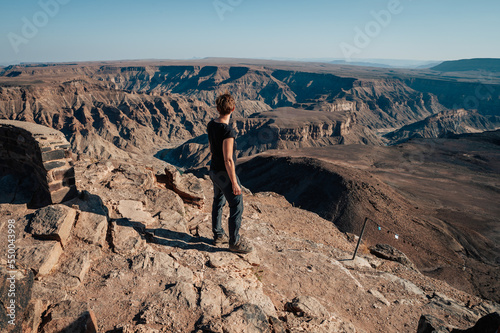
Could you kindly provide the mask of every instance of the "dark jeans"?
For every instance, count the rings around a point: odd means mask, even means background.
[[[232,186],[228,173],[225,171],[212,171],[208,172],[213,183],[214,192],[214,196],[212,208],[212,230],[215,237],[224,235],[224,231],[221,224],[221,220],[223,208],[227,199],[230,209],[230,213],[228,221],[229,233],[229,243],[232,245],[236,244],[239,240],[239,231],[241,224],[243,209],[243,199],[242,195],[233,195]],[[241,186],[239,179],[237,178],[238,183]]]

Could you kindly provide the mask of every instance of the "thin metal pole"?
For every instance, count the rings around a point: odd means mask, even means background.
[[[354,260],[357,254],[358,249],[362,239],[365,229],[368,219],[368,217],[366,217],[364,221],[364,223],[359,237],[358,242],[353,255],[352,260]]]

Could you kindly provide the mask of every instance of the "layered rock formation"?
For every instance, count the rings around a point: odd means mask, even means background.
[[[236,118],[233,123],[238,135],[236,140],[237,156],[241,157],[253,155],[271,149],[280,149],[284,150],[309,147],[323,147],[341,144],[365,144],[380,145],[382,140],[357,122],[355,112],[347,115],[341,115],[319,111],[283,107],[272,111],[259,113],[247,118]],[[185,168],[195,168],[206,167],[209,162],[210,154],[207,135],[203,134],[182,144],[176,148],[163,150],[155,156]]]
[[[237,101],[236,117],[241,119],[239,126],[243,134],[255,132],[272,122],[280,129],[284,138],[270,144],[247,149],[245,154],[258,152],[276,146],[283,148],[308,145],[312,146],[345,143],[379,144],[375,131],[405,125],[445,109],[434,95],[413,90],[401,80],[387,77],[367,78],[363,75],[359,78],[327,72],[311,71],[306,68],[288,69],[286,65],[271,68],[254,65],[211,65],[207,64],[187,65],[166,64],[162,65],[149,63],[145,66],[128,66],[124,64],[94,64],[44,66],[14,66],[5,70],[0,80],[0,117],[35,122],[61,130],[71,143],[74,150],[95,157],[124,157],[171,147],[204,133],[206,122],[216,114],[213,104],[217,95],[226,90],[231,91]],[[292,124],[286,122],[293,112],[283,113],[282,107],[293,107],[298,110],[310,110],[310,114],[301,117]],[[265,111],[276,110],[276,116]],[[303,133],[311,135],[311,139],[303,137]],[[324,139],[318,142],[318,132]],[[317,128],[326,130],[322,135]]]
[[[185,153],[174,152],[168,155],[171,161],[183,167],[198,167],[206,164],[206,147],[192,145],[203,140],[206,123],[216,115],[214,104],[217,95],[227,90],[235,96],[237,103],[235,117],[240,119],[234,125],[248,138],[240,140],[240,146],[245,148],[241,155],[253,154],[272,148],[285,149],[299,147],[356,143],[381,144],[379,135],[422,120],[436,113],[461,108],[478,110],[481,115],[498,115],[498,95],[500,91],[497,76],[490,76],[479,82],[466,75],[462,77],[437,75],[434,71],[415,71],[355,68],[347,66],[309,64],[299,63],[220,60],[207,59],[196,62],[124,62],[10,66],[0,75],[0,116],[4,118],[29,121],[49,126],[62,131],[74,149],[89,156],[102,158],[113,157],[126,158],[178,147],[182,142],[190,146],[178,148]],[[283,112],[283,107],[312,111],[307,117],[298,117],[290,112]],[[484,127],[473,120],[470,131],[481,131]],[[448,131],[449,124],[443,124]]]
[[[76,190],[72,155],[69,144],[61,133],[47,127],[20,121],[0,120],[0,187],[3,192],[0,196],[0,203],[27,203],[31,206],[37,207],[52,203],[59,203],[70,199],[76,196]]]
[[[457,134],[472,133],[479,133],[487,131],[493,131],[500,128],[500,116],[484,116],[474,111],[461,110],[452,110],[440,112],[430,116],[423,120],[404,126],[397,130],[383,136],[395,144],[403,142],[413,138],[439,138]]]

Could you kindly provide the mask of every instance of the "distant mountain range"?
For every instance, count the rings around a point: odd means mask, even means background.
[[[357,61],[335,60],[328,62],[334,64],[370,67],[393,68],[421,69],[430,68],[437,65],[441,63],[440,61],[421,61],[407,60],[385,59],[361,59]]]
[[[446,72],[479,71],[500,72],[500,58],[484,58],[466,59],[446,61],[430,61],[418,60],[396,59],[354,59],[350,61],[339,58],[260,58],[256,60],[267,60],[290,61],[309,62],[326,63],[340,65],[344,65],[366,67],[409,69],[429,69],[437,71]],[[0,62],[0,69],[16,64],[14,63]],[[49,63],[34,63],[20,63],[23,65],[34,64],[38,66]],[[214,58],[208,57],[201,60],[218,59],[224,58]]]
[[[450,61],[446,61],[438,65],[431,68],[433,70],[445,72],[477,71],[500,72],[500,58],[477,58],[475,59],[466,59]]]
[[[369,67],[392,68],[420,69],[424,69],[432,67],[438,65],[443,61],[431,60],[433,61],[418,60],[398,59],[376,59],[368,58],[347,60],[344,58],[272,58],[272,60],[290,61],[313,62],[320,62],[333,64],[357,66]]]

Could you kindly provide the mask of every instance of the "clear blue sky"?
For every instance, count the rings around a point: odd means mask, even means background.
[[[18,0],[14,1],[1,0],[0,25],[0,64],[39,61],[46,62],[133,59],[187,59],[195,57],[283,58],[345,58],[341,45],[352,45],[357,52],[351,54],[352,58],[366,58],[440,60],[481,57],[500,57],[500,0],[399,0],[398,10],[381,24],[376,22],[371,12],[387,11],[391,2],[398,4],[398,0],[158,0]],[[356,28],[363,30],[372,27],[369,45],[359,38],[356,46]],[[41,3],[52,4],[47,11],[42,8]],[[38,28],[36,32],[26,27],[33,24]],[[216,3],[226,5],[217,12]],[[54,2],[59,4],[57,8],[53,6]]]

